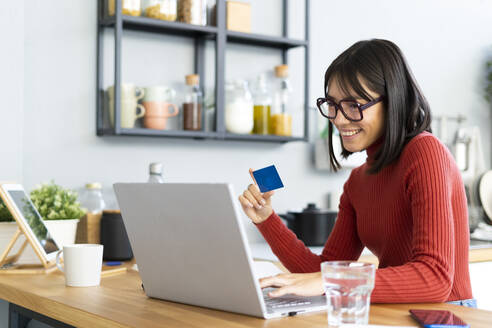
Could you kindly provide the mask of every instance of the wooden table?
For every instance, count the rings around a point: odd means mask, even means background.
[[[63,277],[59,272],[46,275],[0,275],[0,298],[10,302],[10,327],[25,327],[30,317],[57,327],[122,327],[251,327],[327,327],[326,312],[315,313],[286,318],[265,320],[247,316],[147,298],[141,288],[141,279],[136,271],[129,272],[103,278],[99,287],[76,288],[65,287]],[[446,304],[394,304],[392,305],[372,305],[370,312],[370,324],[380,324],[417,326],[408,314],[408,309],[414,308],[431,309],[447,309],[459,316],[474,328],[492,327],[492,312]]]

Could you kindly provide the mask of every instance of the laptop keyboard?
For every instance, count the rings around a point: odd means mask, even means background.
[[[295,307],[304,306],[312,304],[312,301],[308,298],[304,299],[298,296],[284,296],[272,298],[268,296],[269,292],[274,290],[274,288],[264,288],[263,291],[263,295],[267,308],[276,309],[288,308]]]

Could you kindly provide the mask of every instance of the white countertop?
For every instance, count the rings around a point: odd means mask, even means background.
[[[257,243],[251,243],[249,244],[253,258],[259,260],[279,261],[275,254],[272,251],[269,245],[265,242],[261,242]],[[472,240],[470,243],[470,249],[492,248],[492,242],[486,241],[482,241]],[[324,247],[321,246],[317,247],[308,247],[313,253],[317,254],[321,254]],[[364,248],[362,255],[372,255],[372,253],[368,248]]]
[[[278,261],[278,258],[274,254],[271,249],[269,245],[265,242],[258,243],[251,243],[249,244],[251,251],[253,259],[261,260]],[[322,246],[318,247],[308,247],[313,253],[317,254],[321,254],[323,247]],[[362,253],[364,255],[368,255],[373,254],[365,247]]]

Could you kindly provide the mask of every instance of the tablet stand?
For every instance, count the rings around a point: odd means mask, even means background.
[[[19,225],[14,235],[4,251],[0,257],[0,274],[32,274],[49,273],[56,270],[56,266],[55,262],[48,262],[39,254],[37,249],[33,245],[31,240],[29,236],[25,235],[26,239],[16,254],[9,255],[13,247],[18,239],[23,233]],[[17,261],[26,248],[28,244],[32,247],[42,264],[16,264]]]

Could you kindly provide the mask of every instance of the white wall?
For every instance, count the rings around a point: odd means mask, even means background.
[[[2,51],[0,51],[0,96],[2,99],[2,104],[0,107],[0,138],[1,142],[0,151],[0,181],[23,181],[22,171],[23,149],[22,138],[23,134],[24,70],[24,1],[3,3],[0,12],[0,40],[2,40]],[[4,301],[0,299],[0,328],[8,327],[8,304]]]
[[[0,150],[0,181],[22,181],[22,157],[23,147],[22,143],[23,119],[23,109],[24,55],[24,7],[22,1],[18,3],[10,2],[2,5],[0,12],[0,35],[2,42],[2,51],[0,51],[0,95],[2,99],[2,104],[0,107],[0,140],[2,140]]]

